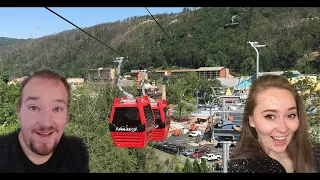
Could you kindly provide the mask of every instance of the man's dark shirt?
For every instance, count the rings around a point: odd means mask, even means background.
[[[89,167],[88,163],[89,159],[88,153],[85,145],[80,139],[75,137],[71,137],[63,135],[61,139],[49,160],[43,164],[39,165],[33,164],[27,157],[24,153],[19,143],[18,136],[19,130],[4,136],[0,136],[0,172],[7,173],[28,173],[26,172],[35,173],[89,173]]]

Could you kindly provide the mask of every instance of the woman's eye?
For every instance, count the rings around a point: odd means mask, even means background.
[[[298,115],[295,114],[291,114],[287,117],[291,119],[297,118],[295,117]]]
[[[265,119],[271,119],[269,120],[274,119],[275,119],[275,116],[271,115],[267,115],[263,117],[267,118]]]

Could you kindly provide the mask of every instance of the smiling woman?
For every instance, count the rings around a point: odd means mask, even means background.
[[[229,172],[247,172],[251,173],[284,172],[319,172],[320,162],[320,152],[311,145],[308,136],[306,116],[302,101],[299,95],[292,85],[283,77],[275,75],[264,75],[254,82],[249,93],[244,110],[243,123],[240,140],[236,147],[230,155],[229,168]]]

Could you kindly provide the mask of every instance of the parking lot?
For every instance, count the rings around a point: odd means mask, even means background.
[[[166,159],[170,159],[174,157],[174,155],[176,155],[179,149],[180,159],[180,163],[183,165],[188,157],[191,162],[192,163],[194,159],[197,159],[200,163],[200,157],[196,158],[192,158],[187,156],[184,156],[183,153],[184,152],[190,149],[199,149],[204,151],[207,153],[211,153],[222,156],[223,152],[222,153],[222,148],[217,148],[212,144],[208,144],[200,145],[197,143],[198,137],[189,137],[188,134],[182,134],[179,136],[170,136],[165,139],[165,141],[161,142],[161,141],[154,145],[153,147],[158,150],[160,158],[162,161],[166,161]],[[216,162],[218,161],[207,161],[208,166],[210,167],[214,167]]]
[[[201,141],[204,133],[204,128],[199,128],[198,130],[202,132],[201,136],[194,137],[190,137],[188,133],[182,133],[178,136],[174,136],[171,134],[162,142],[158,142],[155,146],[155,147],[158,151],[161,159],[164,161],[169,158],[170,159],[172,159],[177,153],[179,151],[181,155],[179,161],[180,159],[180,163],[184,164],[186,159],[189,158],[192,163],[194,159],[198,159],[199,163],[200,162],[201,158],[204,154],[201,152],[195,155],[191,155],[194,157],[186,156],[183,155],[185,151],[192,149],[196,150],[196,149],[205,151],[205,154],[211,153],[215,155],[220,155],[223,159],[223,150],[222,146],[217,147],[216,145],[210,142],[205,141]],[[229,115],[234,117],[234,123],[241,123],[242,119],[242,110],[234,110],[236,111],[230,113]],[[214,169],[215,165],[217,164],[217,160],[212,160],[214,161],[207,161],[208,166],[212,167]],[[231,152],[234,146],[233,145],[229,148]],[[216,138],[216,140],[221,140],[220,138]],[[185,124],[183,128],[186,128]]]
[[[200,147],[208,149],[210,149],[210,152],[215,153],[222,153],[222,152],[221,148],[214,148],[216,147],[212,144],[207,144],[199,145],[199,143],[201,140],[202,136],[198,137],[189,137],[188,134],[180,134],[180,136],[170,136],[165,139],[165,142],[176,145],[177,146],[181,146],[185,147],[185,150],[190,149],[196,149]]]
[[[161,160],[164,164],[167,160],[168,159],[174,159],[174,155],[164,152],[160,150],[156,149],[156,151],[159,156],[160,162]],[[193,163],[194,158],[185,157],[187,156],[180,155],[178,159],[180,160],[176,160],[175,163],[179,163],[178,162],[183,166],[184,165],[187,158],[189,158],[190,162]],[[221,173],[221,171],[217,171],[214,169],[216,165],[217,161],[207,161],[207,163],[208,167],[212,168],[214,173]],[[196,158],[198,161],[200,164],[200,158]],[[172,173],[173,169],[171,169],[171,171]],[[167,171],[170,171],[170,170],[167,169]]]

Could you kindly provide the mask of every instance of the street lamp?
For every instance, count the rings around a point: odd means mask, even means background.
[[[196,93],[196,102],[197,100],[196,105],[198,109],[199,105],[199,99],[198,101],[199,97],[198,99],[199,94],[198,96],[199,92],[199,90],[197,90]]]
[[[258,79],[258,78],[259,74],[258,76],[259,70],[259,52],[257,48],[262,47],[269,47],[266,45],[259,45],[258,42],[249,42],[251,41],[247,42],[249,44],[254,48],[257,54],[256,67],[256,79]]]

